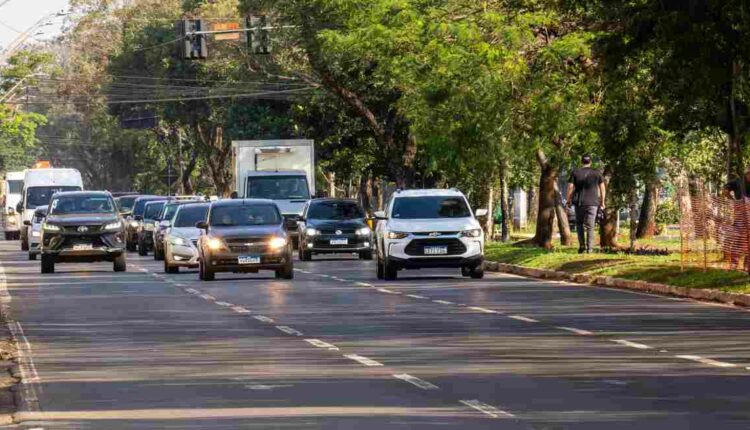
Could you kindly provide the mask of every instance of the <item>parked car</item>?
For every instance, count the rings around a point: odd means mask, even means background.
[[[438,268],[460,268],[462,275],[477,278],[483,278],[484,233],[462,192],[455,190],[436,190],[399,191],[393,194],[386,210],[375,213],[379,221],[376,229],[377,239],[377,275],[379,279],[393,280],[397,278],[398,271],[403,269]],[[475,212],[478,217],[487,216],[487,209],[480,209]]]
[[[232,199],[212,202],[206,220],[195,225],[203,231],[198,241],[199,259],[199,279],[206,281],[214,280],[216,272],[256,273],[260,270],[274,270],[277,278],[293,279],[293,254],[291,241],[285,227],[285,222],[276,204],[272,200],[256,199]]]
[[[304,209],[299,231],[299,259],[303,261],[310,261],[313,254],[356,253],[361,259],[372,260],[372,231],[368,225],[365,212],[357,202],[351,200],[335,199],[317,199],[309,202]]]
[[[201,231],[196,226],[197,223],[206,221],[210,203],[186,203],[179,206],[176,213],[171,222],[169,227],[165,230],[163,239],[164,247],[164,269],[165,273],[177,273],[180,267],[197,268],[199,255],[197,246]]]
[[[35,210],[31,220],[26,222],[30,228],[29,237],[29,247],[28,256],[29,260],[36,260],[37,256],[40,252],[41,229],[47,214],[48,206],[38,206]]]
[[[154,230],[153,231],[153,240],[154,260],[159,261],[164,260],[164,238],[165,232],[169,229],[175,215],[181,205],[193,202],[199,202],[195,200],[169,200],[162,208],[160,213],[155,220]]]
[[[166,203],[166,200],[154,200],[146,203],[142,217],[138,220],[140,223],[137,234],[138,254],[141,256],[145,256],[153,249],[154,243],[154,231],[158,222],[158,217],[163,207]]]
[[[4,234],[5,240],[16,240],[20,239],[20,229],[21,227],[20,216],[16,211],[18,203],[21,201],[23,195],[25,171],[17,171],[15,172],[8,172],[5,176],[4,180],[0,184],[1,189],[0,198],[2,205],[2,210],[5,221],[4,227]]]
[[[138,240],[138,231],[141,225],[146,203],[157,200],[164,200],[164,197],[153,195],[143,195],[136,198],[133,204],[133,207],[130,215],[125,217],[126,227],[127,250],[131,252],[136,251]]]
[[[47,216],[42,226],[41,245],[41,273],[54,273],[56,263],[109,261],[113,262],[113,270],[117,272],[126,271],[125,242],[125,231],[124,224],[118,212],[113,197],[107,192],[79,192],[58,192],[52,197]]]

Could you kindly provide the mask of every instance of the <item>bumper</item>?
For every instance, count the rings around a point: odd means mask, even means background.
[[[370,237],[358,237],[356,236],[338,237],[317,236],[313,238],[304,238],[301,245],[303,250],[319,254],[350,253],[371,251],[373,242]],[[331,239],[347,239],[348,243],[344,245],[331,245]]]
[[[39,252],[42,256],[52,256],[56,262],[82,262],[111,261],[122,254],[125,250],[124,232],[114,232],[112,233],[77,234],[56,234],[44,233],[42,237],[42,241]],[[82,249],[88,247],[90,249]]]
[[[54,251],[42,249],[39,254],[53,257],[55,262],[87,262],[112,261],[125,252],[125,248],[109,248],[103,247],[90,250],[81,251],[68,248]]]
[[[483,263],[483,241],[473,238],[451,236],[433,240],[421,238],[385,241],[386,251],[386,256],[389,262],[399,269],[442,268],[475,267]],[[440,247],[445,247],[449,250],[447,255],[426,255],[426,248],[435,246]]]
[[[214,272],[254,273],[260,270],[277,270],[282,268],[292,260],[291,254],[285,251],[277,253],[266,253],[260,254],[260,264],[239,264],[239,254],[226,252],[215,252],[209,255],[205,256],[205,263],[210,270]]]
[[[482,264],[483,260],[483,256],[479,255],[478,256],[466,257],[420,257],[407,259],[403,259],[395,257],[388,257],[389,264],[398,269],[410,269],[433,268],[447,268],[476,267]]]
[[[165,248],[165,258],[171,265],[176,266],[193,268],[198,267],[199,254],[197,249],[191,246],[177,245],[167,245]]]

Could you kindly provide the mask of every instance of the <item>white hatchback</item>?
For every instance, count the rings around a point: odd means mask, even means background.
[[[397,272],[402,269],[439,268],[460,268],[463,276],[483,278],[484,233],[476,217],[487,216],[487,209],[478,209],[475,216],[471,209],[465,196],[459,190],[435,190],[417,190],[397,191],[391,198],[385,212],[376,212],[375,216],[379,221],[376,229],[377,257],[377,271],[378,279],[393,280],[397,278]]]

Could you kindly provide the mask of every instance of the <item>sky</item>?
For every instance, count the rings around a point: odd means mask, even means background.
[[[0,0],[0,35],[0,49],[4,49],[22,32],[28,29],[38,20],[48,14],[68,8],[68,0]],[[37,38],[49,38],[59,33],[63,18],[54,18],[54,25],[46,26],[39,30],[44,30],[44,35],[34,36]]]

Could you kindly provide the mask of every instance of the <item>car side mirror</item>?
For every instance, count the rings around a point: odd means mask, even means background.
[[[487,216],[489,212],[488,209],[484,208],[479,208],[481,209],[476,209],[475,214],[476,217],[485,217]]]
[[[208,228],[208,223],[205,221],[200,221],[195,224],[196,229],[197,228],[203,230],[207,230]]]
[[[16,206],[16,208],[15,208],[17,213],[22,213],[24,208],[23,207],[23,202],[19,202]]]
[[[374,212],[374,218],[377,220],[387,220],[387,216],[385,212],[386,211],[378,211]]]
[[[32,226],[32,225],[31,221],[27,220],[26,220],[22,223],[26,226]]]
[[[139,215],[137,215],[132,218],[136,221],[143,221],[143,216]]]

